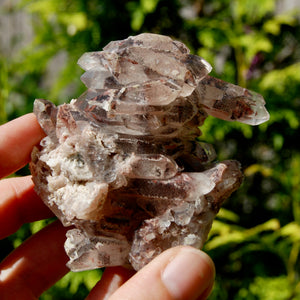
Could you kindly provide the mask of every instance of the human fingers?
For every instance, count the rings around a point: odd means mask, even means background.
[[[132,300],[136,299],[145,300],[159,299],[170,300],[177,299],[175,300],[187,299],[191,300],[200,299],[205,299],[209,294],[213,285],[215,273],[214,265],[211,259],[203,252],[194,248],[185,246],[179,246],[165,251],[133,276],[112,295],[108,300],[116,300],[120,299],[127,300]],[[98,298],[102,300],[107,298]]]
[[[46,290],[69,271],[65,265],[68,260],[63,247],[65,238],[66,229],[57,221],[43,229],[26,241],[6,258],[0,265],[0,291],[1,299],[5,300],[18,299],[27,299],[25,300],[37,299]]]
[[[17,231],[19,227],[26,223],[48,218],[53,216],[53,213],[51,212],[37,195],[34,190],[34,185],[29,175],[25,177],[4,179],[0,181],[0,239],[4,238]]]
[[[95,286],[89,294],[86,300],[97,300],[106,299],[110,296],[121,286],[132,276],[135,274],[135,271],[131,270],[121,267],[110,267],[106,268],[101,278],[101,279]]]
[[[45,134],[39,125],[35,116],[33,113],[30,113],[0,126],[0,179],[14,172],[22,167],[27,164],[30,160],[30,156],[33,146],[39,143],[39,142],[45,135]]]

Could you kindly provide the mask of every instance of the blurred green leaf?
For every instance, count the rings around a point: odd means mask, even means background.
[[[287,91],[292,92],[290,91],[294,91],[289,88],[293,87],[297,88],[300,84],[300,63],[298,62],[279,70],[273,70],[267,73],[262,79],[259,85],[261,90],[271,90],[277,94],[283,96],[282,101],[287,101],[285,100],[289,98],[283,98]]]
[[[218,235],[212,238],[207,242],[205,246],[207,250],[211,250],[220,246],[232,243],[241,243],[246,241],[252,238],[257,238],[260,233],[264,231],[274,231],[279,229],[280,227],[279,221],[275,219],[271,219],[264,223],[256,226],[250,229],[245,229],[237,227],[215,220],[212,227],[211,231],[211,235],[218,233]]]
[[[264,31],[270,33],[274,35],[279,35],[281,31],[281,26],[284,25],[288,25],[292,26],[296,24],[296,18],[299,13],[299,10],[297,14],[297,10],[293,10],[284,14],[276,15],[272,18],[266,21],[263,26]]]
[[[262,33],[258,32],[252,32],[248,34],[241,36],[240,39],[239,43],[245,50],[245,57],[249,63],[250,63],[253,58],[257,53],[262,52],[271,52],[273,48],[273,45],[269,38],[263,35]]]
[[[234,223],[238,223],[239,219],[240,219],[238,215],[235,213],[231,211],[224,208],[221,208],[218,214],[218,218],[220,218]]]
[[[131,13],[132,18],[131,23],[131,28],[135,31],[139,31],[141,28],[144,22],[146,15],[150,13],[154,12],[160,0],[140,0],[138,4],[136,1],[133,1],[129,2],[127,6],[129,10]]]
[[[253,22],[258,22],[269,13],[273,12],[275,8],[276,2],[275,0],[235,0],[235,5],[232,5],[235,16],[239,19],[243,19],[246,22],[250,24],[255,23]]]
[[[291,298],[293,294],[293,287],[285,276],[281,276],[279,277],[256,277],[252,283],[250,284],[249,289],[241,289],[235,299],[250,299],[271,300],[295,299],[297,298]]]

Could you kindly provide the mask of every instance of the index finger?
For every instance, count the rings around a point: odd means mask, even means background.
[[[4,177],[12,173],[26,165],[30,160],[30,156],[32,149],[45,135],[38,122],[34,114],[30,113],[0,126],[0,178]]]

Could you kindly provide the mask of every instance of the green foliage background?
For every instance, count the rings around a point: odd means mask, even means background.
[[[76,62],[83,52],[99,50],[111,40],[123,39],[130,35],[146,32],[165,34],[182,41],[196,54],[202,56],[214,66],[212,75],[259,92],[265,97],[271,117],[269,122],[256,127],[223,121],[209,117],[202,128],[202,139],[215,145],[219,160],[234,158],[241,162],[245,177],[243,185],[225,204],[213,226],[209,239],[204,249],[215,261],[217,272],[216,284],[210,299],[274,299],[300,299],[300,257],[300,154],[297,144],[299,137],[300,85],[300,15],[298,10],[279,12],[276,0],[115,0],[35,0],[22,0],[13,4],[0,5],[0,14],[14,14],[20,11],[30,16],[34,32],[32,41],[22,47],[12,55],[0,52],[0,124],[31,111],[34,98],[46,98],[58,104],[79,96],[85,89],[79,78],[82,73]],[[69,273],[51,289],[43,294],[41,299],[82,299],[101,276],[101,270],[75,274]],[[25,225],[13,236],[1,242],[1,258],[16,247],[29,235],[43,227],[48,220]],[[26,168],[15,175],[26,174]]]

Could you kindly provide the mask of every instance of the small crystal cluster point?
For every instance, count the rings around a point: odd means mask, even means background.
[[[110,266],[130,265],[137,271],[167,248],[179,245],[187,245],[202,248],[214,218],[224,200],[240,186],[243,177],[238,162],[231,160],[215,163],[216,154],[212,145],[196,140],[201,134],[200,128],[208,114],[229,121],[237,121],[255,125],[267,121],[269,117],[263,98],[256,93],[210,76],[211,65],[202,58],[191,54],[185,45],[166,36],[148,33],[109,43],[102,51],[83,54],[78,63],[85,71],[81,78],[88,89],[83,95],[67,104],[56,106],[47,100],[37,99],[34,105],[34,111],[41,126],[47,135],[32,152],[31,170],[36,191],[66,227],[74,225],[67,233],[65,248],[70,260],[67,264],[71,270],[78,271]]]

